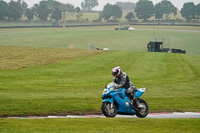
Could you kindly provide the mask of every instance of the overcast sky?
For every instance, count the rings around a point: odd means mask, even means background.
[[[131,2],[136,3],[139,1],[137,0],[98,0],[99,6],[92,9],[95,10],[102,10],[105,4],[106,5],[107,3],[114,4],[117,2]],[[189,2],[194,2],[195,6],[196,5],[200,3],[200,0],[168,0],[170,1],[180,10],[183,6],[184,3]],[[81,7],[81,3],[85,1],[83,0],[55,0],[61,2],[67,4],[65,3],[69,3],[75,6],[75,7],[79,7],[77,6]],[[35,4],[40,2],[41,1],[43,0],[22,0],[24,1],[30,6],[28,7],[32,7]],[[152,1],[154,5],[162,1],[163,0],[149,0]],[[12,0],[4,0],[3,1],[9,2]],[[16,1],[18,0],[13,0]]]

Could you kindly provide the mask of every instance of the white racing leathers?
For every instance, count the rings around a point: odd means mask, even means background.
[[[117,86],[120,88],[126,88],[126,95],[132,99],[134,98],[134,94],[136,90],[135,86],[133,84],[126,73],[124,72],[123,71],[120,75],[115,78],[113,78],[113,82],[119,85]]]

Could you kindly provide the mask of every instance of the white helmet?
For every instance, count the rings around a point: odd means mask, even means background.
[[[115,78],[121,74],[122,72],[122,70],[119,66],[112,69],[112,74]]]

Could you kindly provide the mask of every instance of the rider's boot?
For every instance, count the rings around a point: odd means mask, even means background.
[[[136,97],[135,98],[135,93],[132,93],[130,99],[131,103],[131,107],[132,109],[136,109],[139,105],[139,103]],[[135,103],[135,104],[134,105],[134,103]]]
[[[132,100],[131,104],[131,108],[137,110],[141,108],[139,104],[139,102],[137,98],[135,97],[135,93],[133,93],[132,98],[131,102]]]

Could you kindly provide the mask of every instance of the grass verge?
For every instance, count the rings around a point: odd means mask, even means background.
[[[18,133],[18,132],[22,133],[33,132],[41,133],[45,132],[52,133],[67,133],[65,132],[71,133],[82,132],[80,133],[96,132],[100,133],[109,132],[120,132],[127,133],[132,132],[155,133],[172,133],[170,132],[177,133],[181,132],[188,133],[195,133],[199,132],[200,128],[199,125],[200,119],[137,119],[139,118],[134,119],[114,118],[115,119],[94,118],[90,118],[86,119],[78,118],[73,119],[69,118],[70,119],[33,119],[35,120],[26,119],[22,120],[18,119],[0,119],[0,132]]]

